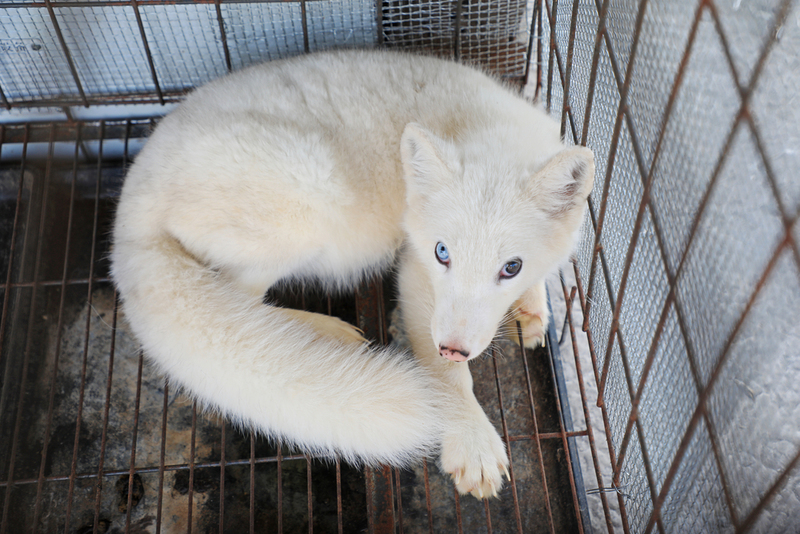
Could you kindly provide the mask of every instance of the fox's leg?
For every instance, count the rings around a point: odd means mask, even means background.
[[[423,271],[414,261],[404,257],[399,273],[400,295],[404,326],[411,342],[414,353],[419,362],[437,379],[445,399],[442,444],[440,462],[441,468],[453,477],[457,489],[461,494],[470,493],[479,498],[493,497],[502,486],[502,477],[509,463],[506,446],[478,402],[473,392],[473,383],[468,364],[449,361],[440,355],[433,341],[430,330],[431,289]]]
[[[517,320],[520,324],[524,347],[533,348],[544,344],[546,331],[549,319],[549,311],[547,305],[545,283],[543,281],[528,289],[512,306],[512,318],[506,329],[509,338],[516,342],[519,342],[516,324]]]

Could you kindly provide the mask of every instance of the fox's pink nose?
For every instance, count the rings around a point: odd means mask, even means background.
[[[440,344],[439,351],[440,355],[447,359],[451,361],[458,362],[466,362],[469,356],[469,352],[461,349],[457,347],[448,347]]]

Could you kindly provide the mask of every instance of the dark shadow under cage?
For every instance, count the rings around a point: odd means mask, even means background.
[[[589,0],[404,2],[357,0],[280,2],[119,0],[59,1],[9,1],[0,5],[0,278],[3,306],[0,321],[0,532],[592,532],[800,532],[800,252],[800,99],[800,7],[796,0],[611,1]],[[119,313],[106,259],[114,202],[130,158],[134,157],[154,123],[193,87],[251,63],[328,48],[372,46],[403,48],[475,63],[509,80],[561,118],[564,139],[594,149],[598,171],[576,257],[548,286],[554,318],[546,349],[524,352],[511,342],[471,364],[477,397],[510,449],[512,481],[495,501],[460,497],[432,461],[411,470],[365,469],[316,460],[259,438],[204,413],[151,370]],[[352,295],[327,296],[305,287],[274,295],[284,305],[341,316],[381,343],[403,340],[395,322],[392,280],[372,280]]]

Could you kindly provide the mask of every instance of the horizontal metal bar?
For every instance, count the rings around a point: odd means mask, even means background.
[[[17,124],[7,124],[4,129],[5,133],[4,144],[31,143],[50,142],[50,136],[49,127],[54,124],[55,130],[53,137],[53,142],[74,142],[78,137],[78,130],[80,129],[81,142],[103,139],[126,139],[126,133],[128,138],[143,138],[149,135],[153,118],[144,118],[130,121],[130,131],[126,132],[128,121],[105,121],[104,131],[101,132],[100,123],[91,121],[74,123],[66,122],[52,122]]]
[[[107,477],[131,474],[129,469],[120,469],[105,471],[99,476]],[[177,471],[189,469],[189,463],[164,465],[164,471]],[[217,462],[203,462],[194,464],[194,469],[201,469],[211,467],[222,467],[222,461]],[[69,480],[70,475],[56,475],[42,478],[46,482],[61,482]],[[562,439],[562,432],[548,432],[539,434],[539,439]],[[134,473],[159,473],[159,466],[134,468]],[[266,456],[252,460],[257,464],[266,463],[274,463],[278,461],[278,456]],[[242,460],[225,460],[225,466],[250,465],[250,457]],[[584,430],[563,433],[567,438],[588,436],[588,432]],[[27,478],[14,481],[13,486],[37,483],[38,478]],[[287,456],[281,456],[281,461],[302,460],[308,458],[301,454]],[[98,473],[83,473],[75,475],[75,479],[85,479],[98,478]],[[532,441],[534,436],[509,436],[509,441]],[[8,486],[8,481],[1,480],[0,487]]]
[[[91,1],[87,0],[72,2],[55,0],[48,3],[54,8],[93,7],[130,7],[134,3],[130,0],[105,0]],[[139,0],[136,2],[139,6],[148,5],[162,6],[169,5],[204,4],[213,4],[218,0]],[[0,9],[11,8],[38,8],[47,7],[48,2],[41,1],[37,2],[9,2],[0,4]],[[296,0],[225,0],[225,4],[266,3],[290,3],[298,1]],[[317,1],[322,2],[327,0],[306,0],[309,1]]]
[[[562,439],[562,437],[583,437],[588,435],[587,430],[582,430],[578,431],[558,432],[541,433],[537,434],[540,439]],[[516,436],[510,436],[509,440],[513,442],[520,441],[530,441],[536,438],[532,435],[520,435]]]
[[[92,283],[111,283],[113,279],[106,277],[99,277],[95,278],[84,278],[65,280],[64,281],[52,280],[37,282],[28,282],[12,283],[7,287],[14,288],[28,288],[36,286],[39,287],[48,287],[66,285],[76,285]]]
[[[174,103],[181,101],[188,94],[189,90],[181,91],[162,91],[163,103],[156,92],[150,92],[118,93],[106,95],[86,95],[86,101],[75,97],[64,96],[52,98],[8,100],[9,108],[21,108],[62,107],[78,106],[85,107],[95,105],[153,104]]]
[[[104,471],[101,476],[104,477],[109,477],[133,474],[141,474],[158,473],[160,469],[158,465],[131,469],[124,469]],[[222,462],[204,462],[191,464],[187,463],[179,464],[171,464],[163,466],[164,471],[178,471],[183,470],[221,467]],[[251,463],[251,458],[236,460],[225,460],[225,467],[244,465],[249,466]],[[257,464],[272,463],[277,463],[279,460],[277,456],[265,457],[255,458],[252,462]],[[49,482],[58,482],[67,481],[71,478],[68,474],[61,476],[52,476],[44,477],[42,481]],[[12,486],[34,484],[38,482],[38,478],[30,478],[26,479],[13,480]],[[280,461],[306,460],[307,456],[300,454],[296,455],[282,456]],[[98,473],[83,473],[75,475],[74,479],[98,479]],[[0,481],[0,487],[5,487],[9,485],[8,481]]]

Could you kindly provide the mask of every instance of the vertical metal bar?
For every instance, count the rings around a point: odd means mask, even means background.
[[[593,53],[592,65],[590,75],[587,98],[580,144],[586,146],[588,139],[588,130],[590,125],[594,99],[600,55],[604,36],[606,32],[606,27],[605,27],[609,4],[609,0],[604,0],[599,12],[599,17]],[[593,293],[594,278],[599,251],[597,241],[593,250],[586,296],[586,308],[583,314],[583,324],[582,328],[585,333],[589,328],[589,320],[591,309],[591,301]],[[598,395],[598,402],[602,402],[602,395]],[[608,186],[606,182],[604,189]]]
[[[453,489],[455,502],[455,506],[457,525],[457,531],[459,534],[463,534],[463,525],[461,513],[460,497],[458,492],[454,484]]]
[[[586,106],[584,113],[584,120],[580,144],[586,146],[595,90],[599,60],[603,38],[606,32],[606,21],[609,4],[609,0],[603,0],[603,3],[598,12],[598,24],[593,51],[593,56],[588,87]]]
[[[608,447],[610,463],[615,465],[615,454],[607,412],[607,408],[604,403],[598,402],[598,406],[601,410],[607,447]],[[586,312],[588,303],[584,292],[577,264],[573,260],[573,266],[582,314]],[[591,330],[586,330],[585,334],[587,339],[595,382],[599,382],[599,374]],[[573,342],[573,351],[576,362],[576,369],[580,387],[583,381],[578,349],[573,327],[570,332]],[[629,534],[629,528],[624,500],[621,494],[617,492],[618,500],[624,533]],[[594,440],[585,393],[585,389],[581,388],[584,393],[581,398],[584,406],[584,416],[587,422],[587,430],[590,441],[590,445],[594,443]],[[602,484],[602,477],[597,460],[595,447],[590,448],[594,451],[593,458],[598,484]],[[610,525],[610,516],[606,505],[604,509],[606,520]],[[571,309],[568,309],[568,321],[571,321]],[[605,495],[601,492],[601,501],[605,501]],[[614,531],[610,527],[609,532]]]
[[[143,24],[139,8],[139,0],[129,0],[130,4],[133,9],[139,30],[142,43],[148,63],[154,85],[159,102],[162,106],[165,103],[158,79],[157,73]]]
[[[312,483],[312,476],[311,461],[310,457],[306,456],[307,470],[307,506],[308,522],[309,534],[313,534],[313,506]]]
[[[102,430],[101,437],[101,445],[95,487],[95,501],[93,523],[93,531],[98,531],[101,502],[101,492],[108,433],[108,423],[109,419],[116,341],[116,328],[119,305],[118,296],[115,289],[111,341]],[[105,133],[105,122],[101,121],[99,125],[99,134],[95,199],[92,240],[89,270],[89,283],[88,294],[89,310],[91,310],[93,287],[95,255],[99,214],[100,193],[102,178],[103,144]],[[89,311],[85,330],[84,349],[82,368],[81,388],[79,396],[78,415],[75,434],[73,440],[73,454],[70,478],[70,485],[73,486],[76,473],[79,448],[79,432],[83,406],[83,399],[85,391],[85,376],[87,363],[90,321]],[[123,162],[127,164],[130,128],[130,120],[126,126],[123,157]],[[88,152],[83,143],[79,143],[80,147],[88,157]],[[68,522],[65,528],[65,534],[69,526]]]
[[[553,71],[554,58],[556,47],[556,27],[557,5],[558,0],[553,0],[553,4],[552,8],[547,4],[547,0],[544,0],[547,11],[550,28],[549,32],[550,40],[548,67],[548,82],[546,104],[546,110],[551,111],[552,95]]]
[[[337,525],[339,534],[343,534],[343,517],[342,498],[341,475],[341,464],[340,460],[337,456],[335,463],[336,469],[336,476],[337,498]],[[329,307],[330,305],[330,297],[328,297]]]
[[[503,439],[504,439],[509,460],[510,487],[511,487],[518,532],[522,533],[523,531],[519,501],[517,491],[512,458],[510,441],[508,431],[505,414],[503,399],[497,366],[497,358],[496,349],[492,346],[492,361],[495,379],[495,383],[498,395],[498,401],[501,419]],[[546,507],[551,533],[554,533],[553,518],[548,497],[546,500]],[[540,461],[540,467],[542,470],[542,477],[545,489],[546,490],[546,482],[541,455],[541,451],[539,451]]]
[[[373,473],[371,467],[365,467],[364,471],[366,490],[366,502],[368,525],[367,530],[369,534],[375,534],[375,508],[373,500],[373,496],[375,492],[375,487]]]
[[[423,465],[424,483],[426,498],[427,517],[428,517],[429,534],[434,534],[432,509],[431,500],[430,484],[429,479],[428,464],[427,459],[423,459]]]
[[[460,61],[461,57],[461,48],[460,35],[462,20],[463,5],[466,0],[455,0],[456,5],[456,9],[453,32],[452,38],[453,58],[456,61]]]
[[[167,430],[167,418],[169,402],[169,382],[166,378],[164,383],[163,398],[161,432],[161,439],[159,461],[159,470],[157,504],[156,527],[156,534],[160,534],[161,530],[163,503],[163,491],[164,485],[165,463],[166,438]]]
[[[189,470],[188,496],[187,517],[187,534],[191,534],[192,530],[192,526],[194,482],[195,461],[196,443],[197,411],[197,405],[196,400],[192,400],[192,412],[191,435],[190,447]]]
[[[277,483],[278,507],[277,511],[278,533],[283,534],[283,496],[282,473],[282,442],[280,438],[277,441]]]
[[[8,308],[11,297],[11,284],[14,261],[15,257],[16,241],[19,226],[18,226],[22,202],[22,192],[24,188],[29,127],[25,125],[23,140],[22,160],[20,165],[19,182],[15,204],[15,209],[8,255],[8,263],[6,275],[2,312],[0,316],[0,368],[4,367],[5,352],[2,350],[5,342],[5,338],[8,314]],[[0,157],[2,154],[2,147],[5,140],[5,134],[6,130],[4,125],[0,125]]]
[[[10,110],[11,108],[10,102],[8,100],[2,88],[2,86],[0,86],[0,105],[2,105],[6,110]]]
[[[382,0],[376,0],[374,3],[376,10],[375,18],[376,22],[376,44],[379,48],[384,45],[383,14],[383,4]]]
[[[63,313],[66,297],[69,253],[71,249],[71,238],[77,176],[77,164],[80,142],[80,127],[79,127],[74,152],[67,225],[66,230],[65,249],[62,267],[62,274],[56,332],[56,337],[49,391],[47,417],[45,426],[37,486],[36,499],[32,524],[37,526],[41,507],[41,499],[48,453],[55,400],[55,392],[60,360],[63,323]],[[53,158],[53,145],[50,146],[48,160]],[[66,529],[69,524],[69,514],[67,514]],[[72,500],[71,487],[68,502]],[[85,375],[82,375],[81,381],[85,381]]]
[[[85,393],[86,372],[88,363],[93,295],[93,284],[97,234],[99,215],[100,192],[102,180],[103,141],[105,133],[105,121],[100,121],[99,128],[98,155],[97,161],[92,238],[89,271],[89,277],[87,291],[87,313],[84,331],[84,343],[82,359],[82,366],[75,434],[73,440],[73,464],[72,471],[76,470],[79,447],[79,439]],[[109,408],[112,368],[110,367],[107,387],[106,406],[106,417],[104,421],[103,436],[101,440],[101,454],[97,479],[94,521],[94,529],[97,530],[99,522],[100,492],[102,481],[102,466],[105,455],[104,447],[107,427],[107,417]]]
[[[541,101],[541,91],[543,84],[542,57],[542,51],[544,46],[543,37],[544,28],[543,23],[544,15],[543,17],[545,0],[541,0],[539,4],[538,16],[537,51],[537,77],[536,100],[537,102]]]
[[[309,36],[307,20],[306,0],[301,0],[300,4],[301,6],[301,14],[303,34],[304,52],[308,53],[310,49],[309,46]]]
[[[95,484],[95,497],[93,523],[93,531],[97,533],[99,524],[99,517],[101,506],[101,493],[105,456],[107,443],[111,393],[115,355],[115,336],[119,305],[118,296],[115,290],[114,296],[115,302],[113,321],[112,343],[109,358],[109,362],[104,407],[103,422],[101,438],[100,456],[98,462],[97,474]],[[73,454],[70,478],[73,485],[76,474],[78,449],[79,447],[79,437],[76,432],[73,445]]]
[[[530,67],[531,64],[537,26],[537,19],[540,7],[540,3],[536,0],[533,4],[533,11],[531,15],[531,23],[529,27],[529,37],[526,55],[525,56],[526,61],[525,66],[522,83],[522,88],[526,87],[529,81]],[[538,80],[534,95],[534,101],[538,97],[539,89]],[[539,55],[541,44],[537,40],[536,50]],[[538,60],[537,56],[537,74],[539,70]]]
[[[40,455],[41,457],[33,519],[31,526],[33,531],[38,524],[39,514],[41,508],[42,488],[44,481],[44,470],[46,461],[48,446],[50,426],[52,422],[52,415],[54,396],[54,385],[57,375],[59,350],[57,345],[51,380],[51,384],[48,408],[48,414],[42,448]],[[50,136],[46,166],[45,177],[45,189],[52,177],[52,166],[54,153],[55,135],[55,125],[51,123],[50,130]],[[39,239],[43,240],[43,229],[47,215],[47,206],[43,204],[41,216]],[[59,310],[59,324],[61,321],[61,317],[63,309],[63,298]],[[32,311],[36,305],[32,304]],[[29,330],[33,324],[29,323]],[[47,194],[46,188],[44,193]],[[40,242],[37,246],[41,246]]]
[[[7,532],[8,524],[8,514],[11,498],[11,493],[14,486],[14,474],[21,424],[25,390],[27,386],[27,377],[29,364],[32,335],[32,328],[35,321],[36,299],[39,283],[39,267],[43,237],[44,218],[46,213],[48,192],[47,188],[49,171],[46,171],[43,187],[42,202],[34,262],[33,282],[31,292],[30,307],[23,359],[22,373],[13,433],[11,440],[11,445],[5,501],[4,500],[2,522],[0,522],[0,534]],[[29,207],[25,235],[23,243],[24,248],[20,276],[24,275],[27,256],[27,249],[30,243],[29,234],[32,225],[33,209]],[[50,125],[50,146],[53,142],[54,126]],[[23,148],[23,158],[27,151],[27,142]],[[31,197],[34,193],[34,188],[32,183]],[[27,125],[26,127],[26,142],[27,138]],[[19,305],[14,308],[19,309]]]
[[[401,494],[400,471],[397,467],[394,470],[394,475],[396,490],[396,495],[397,511],[399,534],[404,534],[403,520],[402,499]]]
[[[538,458],[539,469],[541,473],[542,485],[545,501],[545,507],[547,512],[551,532],[555,532],[554,522],[551,508],[549,492],[546,476],[537,419],[529,366],[527,361],[520,323],[517,320],[516,324],[518,341],[525,374],[529,405],[531,413],[531,420],[533,428],[533,440],[535,444]],[[496,361],[493,359],[497,384],[498,394],[500,394],[499,376],[497,372]],[[510,443],[507,438],[509,458],[511,456]],[[565,451],[569,450],[565,447]]]
[[[584,530],[583,520],[583,516],[580,509],[572,461],[572,457],[567,436],[567,429],[564,415],[562,412],[562,401],[559,392],[558,382],[553,362],[555,356],[552,351],[552,343],[548,343],[547,350],[549,357],[549,364],[557,414],[559,424],[562,443],[564,451],[573,503],[577,521],[579,534],[583,534]],[[521,327],[518,332],[520,343],[522,340]],[[568,306],[572,302],[567,302]],[[527,360],[526,362],[526,372],[527,370]],[[574,292],[572,296],[574,299]]]
[[[390,467],[383,466],[376,468],[365,468],[364,472],[367,489],[367,504],[368,526],[369,532],[387,533],[394,531],[396,521],[392,480],[392,471]],[[364,332],[366,339],[375,339],[380,343],[385,343],[386,339],[382,287],[378,280],[370,280],[357,288],[355,302],[357,318],[357,326]]]
[[[135,473],[136,454],[138,434],[138,427],[140,411],[141,391],[143,368],[143,353],[140,349],[138,357],[137,382],[134,409],[134,417],[131,441],[131,450],[128,477],[127,500],[126,511],[125,530],[126,534],[130,534],[131,524],[131,518],[133,503],[133,489]]]
[[[250,481],[249,518],[249,530],[250,534],[255,534],[255,435],[251,430],[250,437]],[[280,459],[277,464],[280,465]]]
[[[225,488],[225,478],[226,456],[225,448],[226,442],[226,429],[227,423],[223,420],[221,424],[220,455],[220,488],[219,493],[220,497],[219,520],[219,534],[224,534],[224,516]]]
[[[226,32],[221,7],[221,0],[214,0],[216,13],[219,27],[222,46],[228,72],[232,72],[232,66],[229,48],[227,41]]]
[[[75,84],[80,96],[82,102],[85,107],[89,107],[89,104],[80,80],[76,67],[61,30],[53,8],[51,0],[44,0],[55,32],[64,55],[69,67]]]
[[[489,534],[493,533],[490,510],[488,499],[484,499],[483,504],[484,504],[484,508],[486,520],[487,532]]]
[[[591,420],[589,412],[578,349],[577,340],[572,319],[572,307],[576,293],[578,287],[574,287],[568,296],[567,289],[563,277],[559,277],[564,295],[566,306],[566,313],[565,318],[568,324],[572,346],[573,355],[575,362],[576,372],[581,398],[584,419],[586,427],[595,474],[599,487],[603,489],[604,485],[602,475],[599,465]],[[614,531],[607,499],[605,493],[601,491],[599,495],[606,522],[606,526],[610,534]]]
[[[562,140],[566,132],[566,126],[567,118],[571,109],[570,100],[570,92],[572,64],[574,52],[574,45],[577,23],[577,16],[579,0],[573,0],[568,47],[565,76],[563,91],[563,95],[561,123],[561,129],[560,133]]]

